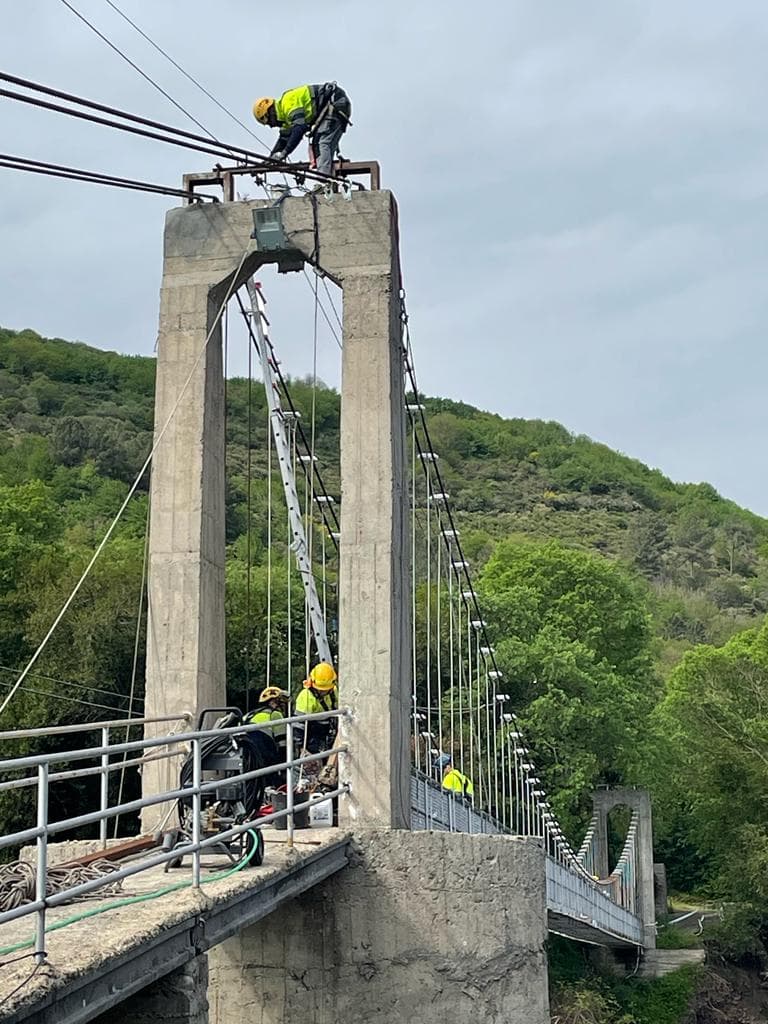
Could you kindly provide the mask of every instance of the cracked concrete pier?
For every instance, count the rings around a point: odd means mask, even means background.
[[[292,1020],[308,1024],[460,1024],[502,1021],[506,1024],[549,1024],[545,944],[546,918],[543,851],[532,843],[510,837],[384,830],[373,830],[355,834],[348,868],[223,945],[210,952],[210,1020],[219,1024],[283,1024]]]

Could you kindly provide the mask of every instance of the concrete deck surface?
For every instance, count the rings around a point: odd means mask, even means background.
[[[345,852],[351,834],[340,829],[310,829],[296,831],[292,850],[287,845],[285,832],[264,828],[265,854],[262,866],[245,868],[226,878],[201,885],[201,889],[183,888],[148,901],[110,909],[47,934],[47,962],[32,974],[36,962],[32,957],[9,963],[32,950],[24,949],[2,956],[0,970],[0,1022],[76,1020],[52,1005],[74,990],[83,990],[79,1002],[89,999],[90,978],[97,982],[112,974],[111,995],[120,997],[124,979],[125,991],[139,987],[128,966],[138,953],[156,947],[155,962],[170,954],[161,948],[172,938],[182,938],[185,948],[190,949],[190,929],[194,946],[203,949],[220,940],[216,926],[206,937],[205,924],[226,907],[246,908],[253,921],[262,916],[257,905],[262,895],[266,914],[277,908],[282,887],[286,898],[294,897],[301,875],[313,868],[325,877],[346,863],[345,855],[331,863],[331,854]],[[164,874],[162,866],[150,868],[124,880],[121,892],[104,899],[89,899],[48,910],[48,926],[133,896],[140,896],[192,878],[192,861],[187,856],[182,867]],[[36,918],[32,915],[0,926],[0,949],[33,938]],[[232,865],[223,854],[204,855],[202,877],[227,870]],[[78,1017],[84,1021],[104,1010],[104,993],[94,994],[95,1014],[89,1014],[84,1004]]]

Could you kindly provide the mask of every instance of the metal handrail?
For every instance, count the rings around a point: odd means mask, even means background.
[[[191,721],[193,716],[190,711],[182,711],[177,714],[148,717],[128,717],[103,721],[67,725],[61,726],[33,728],[4,731],[0,732],[0,740],[53,736],[81,732],[97,731],[105,728],[109,729],[184,720]]]
[[[202,781],[202,741],[273,729],[275,723],[254,723],[223,729],[209,729],[81,750],[1,760],[0,770],[37,767],[37,822],[34,826],[0,838],[0,849],[35,840],[37,848],[35,900],[0,914],[0,925],[28,915],[36,915],[34,949],[38,963],[45,960],[46,909],[121,879],[179,858],[178,850],[164,851],[99,878],[68,887],[55,894],[47,895],[48,843],[51,837],[68,830],[100,822],[100,836],[106,836],[105,825],[109,818],[182,799],[192,802],[192,838],[184,847],[184,854],[192,854],[192,887],[200,887],[201,851],[265,824],[285,818],[287,822],[287,843],[292,846],[294,830],[294,802],[293,769],[312,761],[321,761],[349,750],[344,743],[327,750],[294,756],[294,728],[307,722],[328,720],[348,715],[346,709],[306,715],[295,715],[279,721],[286,730],[286,757],[284,762],[226,777],[228,783],[241,783],[285,771],[287,787],[286,808],[253,821],[244,822],[206,839],[199,834],[203,796],[220,786],[220,780]],[[48,819],[49,784],[54,778],[49,772],[50,765],[64,761],[81,760],[150,747],[191,744],[192,784],[115,805],[105,805],[106,787],[102,787],[102,805],[98,810],[50,823]],[[346,783],[320,797],[316,802],[325,803],[349,791]],[[121,764],[104,767],[103,763],[95,771],[103,771]],[[93,774],[95,769],[84,769],[79,775]],[[66,772],[69,777],[77,777],[79,772]]]
[[[10,770],[23,767],[38,767],[44,764],[49,765],[55,763],[86,759],[101,755],[127,752],[150,746],[159,746],[184,743],[196,740],[268,730],[274,727],[275,722],[269,723],[251,723],[223,729],[212,729],[154,737],[112,745],[104,745],[100,747],[82,748],[74,751],[35,755],[0,760],[0,770]],[[292,725],[335,718],[347,717],[350,712],[346,709],[287,717],[280,720],[280,725]]]

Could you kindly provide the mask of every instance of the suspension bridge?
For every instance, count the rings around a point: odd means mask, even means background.
[[[332,183],[306,165],[278,164],[251,148],[223,143],[68,1],[64,5],[201,130],[191,132],[0,71],[4,100],[217,158],[213,171],[184,175],[181,188],[1,153],[0,168],[181,199],[166,219],[153,445],[125,500],[42,642],[0,703],[0,717],[29,677],[151,468],[146,567],[146,655],[143,703],[132,680],[127,714],[94,722],[90,706],[79,723],[1,732],[0,793],[25,807],[24,828],[0,838],[4,853],[22,850],[0,908],[0,1021],[74,1024],[166,1019],[180,1024],[303,1021],[549,1021],[545,943],[549,931],[637,958],[655,945],[652,823],[648,795],[632,789],[595,792],[593,817],[580,848],[570,844],[547,794],[497,659],[418,386],[400,260],[397,206],[374,163],[337,163]],[[213,727],[200,712],[227,705],[225,464],[226,344],[230,310],[242,317],[248,354],[246,636],[237,686],[247,703],[270,681],[294,690],[317,659],[339,666],[339,709],[314,718],[338,721],[339,742],[310,755],[293,738],[303,716],[288,718],[284,761],[268,769],[226,758],[266,727],[258,724]],[[301,417],[280,364],[279,323],[269,324],[260,276],[275,267],[312,289],[314,367],[321,319],[341,351],[340,479],[319,457],[329,447],[318,424],[313,386],[309,416]],[[235,813],[212,833],[203,823],[222,782],[208,777],[206,751],[225,740],[226,787],[252,786],[277,771],[286,778],[286,805],[261,818]],[[301,829],[292,780],[317,759],[337,766],[336,780],[314,802],[335,807],[336,827]],[[258,622],[251,601],[254,464],[267,495],[259,540],[266,550],[267,600]],[[266,397],[265,445],[254,444],[251,362],[258,366]],[[607,816],[617,806],[629,809],[625,848],[610,864]],[[249,135],[255,135],[110,1],[110,6]],[[56,814],[58,788],[75,782],[84,804]],[[457,793],[442,785],[440,762],[448,757],[464,782]],[[237,200],[242,180],[264,189],[265,200]],[[180,849],[167,840],[185,813],[190,824]],[[41,742],[47,752],[10,756]]]
[[[547,1010],[544,940],[547,930],[593,944],[639,953],[655,945],[651,814],[646,795],[632,790],[595,793],[595,816],[580,849],[573,849],[558,821],[506,690],[419,396],[398,252],[397,207],[389,191],[345,187],[340,192],[212,203],[192,201],[168,213],[161,298],[148,550],[146,689],[142,718],[62,727],[56,752],[2,760],[0,790],[24,789],[32,795],[28,828],[0,839],[4,849],[32,843],[30,898],[0,913],[2,956],[27,958],[0,975],[0,998],[8,1021],[132,1020],[140,1005],[188,1021],[219,1020],[283,1020],[298,1012],[310,1020],[391,1020],[394,1013],[418,1013],[421,1019],[497,1019],[545,1021]],[[339,663],[339,744],[311,757],[338,758],[338,783],[323,798],[338,804],[338,829],[297,831],[291,785],[287,807],[260,822],[233,821],[223,839],[249,837],[257,865],[221,867],[221,836],[205,837],[198,822],[216,782],[205,781],[201,749],[218,731],[197,724],[201,709],[226,707],[223,316],[232,301],[240,308],[265,387],[268,417],[269,538],[281,537],[269,571],[287,575],[289,645],[280,681],[293,681],[319,658]],[[342,290],[340,494],[329,493],[317,454],[317,423],[302,424],[281,368],[257,273],[271,263],[284,273],[310,267],[315,298],[328,281]],[[149,843],[103,873],[65,880],[52,892],[48,868],[77,852],[56,840],[92,829],[94,851],[109,851],[108,823],[140,815],[143,835],[163,834],[183,799],[192,800],[195,823],[186,847],[190,877],[168,887],[163,869],[179,852]],[[93,807],[51,821],[49,790],[66,778],[97,779]],[[625,847],[614,867],[608,863],[608,812],[616,804],[632,811]],[[445,789],[434,764],[443,753],[472,785],[472,797]],[[289,719],[287,753],[280,770],[290,774],[310,758],[291,739],[299,719]],[[140,771],[141,797],[126,801],[111,779]],[[228,774],[231,784],[267,773],[245,766]],[[275,653],[269,651],[257,688],[276,675]],[[192,785],[180,789],[179,764],[192,757]],[[31,737],[36,729],[1,734],[8,743]],[[131,896],[114,899],[114,886],[129,883]],[[284,839],[268,826],[288,818]],[[240,735],[264,728],[252,725],[229,730]],[[75,896],[87,910],[62,908]],[[34,975],[13,989],[32,962]],[[338,621],[337,640],[326,624]]]

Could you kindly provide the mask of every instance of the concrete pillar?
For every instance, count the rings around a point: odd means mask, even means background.
[[[343,283],[343,339],[341,422],[341,531],[339,585],[339,663],[341,703],[352,708],[353,720],[341,724],[341,738],[351,746],[350,757],[342,759],[342,777],[351,783],[351,796],[340,804],[340,824],[405,828],[410,826],[410,770],[408,748],[410,656],[410,542],[406,516],[404,383],[399,298],[400,283],[393,223],[381,223],[378,241],[387,264],[383,273],[345,276]]]
[[[638,900],[638,911],[643,927],[643,947],[656,948],[656,919],[652,816],[650,797],[647,791],[629,788],[618,788],[607,790],[598,790],[592,795],[594,812],[598,818],[597,836],[603,838],[598,844],[597,854],[600,861],[600,876],[605,877],[609,869],[607,858],[607,821],[610,810],[619,806],[625,806],[638,815],[637,832],[637,870],[636,888]],[[605,860],[603,869],[602,856]]]
[[[142,989],[94,1020],[93,1024],[190,1024],[208,1024],[208,958],[204,955],[195,958],[165,975],[157,981]]]
[[[594,857],[595,871],[600,879],[607,878],[611,868],[609,862],[608,825],[608,812],[602,807],[595,810],[596,820],[594,844]]]
[[[155,417],[157,433],[176,410],[159,444],[153,466],[150,544],[146,711],[149,716],[225,704],[224,555],[224,412],[220,333],[211,328],[229,286],[239,286],[264,263],[315,261],[343,289],[344,325],[341,446],[340,697],[354,714],[342,733],[352,752],[342,761],[342,775],[354,786],[350,802],[342,801],[342,815],[358,823],[408,825],[408,735],[410,656],[408,581],[408,533],[405,524],[403,380],[399,322],[399,273],[396,205],[390,192],[355,192],[350,199],[288,198],[281,205],[286,248],[262,253],[251,240],[253,211],[272,204],[265,201],[186,206],[169,211],[166,220]],[[164,760],[144,768],[143,793],[157,793],[176,785],[179,764]],[[145,830],[157,824],[160,811],[145,815]],[[177,409],[176,402],[190,374],[192,379]]]
[[[544,853],[537,846],[511,837],[384,830],[356,834],[355,858],[349,868],[209,953],[211,1024],[364,1024],[391,1024],[417,1021],[421,1024],[479,1024],[502,1021],[506,1024],[549,1024],[547,981]]]
[[[161,295],[155,405],[155,438],[161,437],[152,463],[148,595],[148,624],[145,711],[147,717],[173,714],[226,703],[224,592],[225,575],[224,390],[220,328],[214,324],[223,295],[217,273],[205,280],[189,271],[196,263],[180,263],[175,254],[175,222],[170,219],[166,233],[166,254]],[[148,763],[143,770],[144,794],[171,789],[177,784],[179,763],[176,759]],[[147,831],[160,819],[163,808],[146,810],[143,825]],[[172,722],[147,728],[148,735],[169,732]]]

